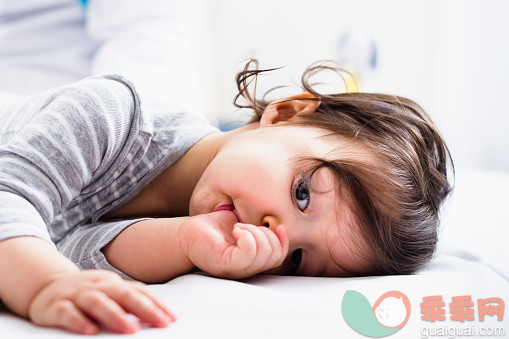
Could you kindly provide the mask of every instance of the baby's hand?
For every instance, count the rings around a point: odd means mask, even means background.
[[[274,232],[265,227],[239,223],[234,213],[230,211],[218,211],[212,213],[194,216],[182,224],[179,233],[181,247],[193,264],[199,268],[215,276],[236,279],[245,278],[281,265],[286,257],[289,247],[289,240],[286,232],[286,228],[282,225],[278,226]]]
[[[154,299],[142,283],[122,280],[118,275],[112,272],[101,270],[89,270],[76,272],[64,273],[50,283],[33,298],[29,310],[29,316],[34,323],[44,326],[61,327],[82,334],[94,334],[98,332],[98,325],[119,333],[133,333],[140,329],[140,323],[128,319],[126,311],[157,327],[165,327],[175,319],[165,308],[165,307]]]

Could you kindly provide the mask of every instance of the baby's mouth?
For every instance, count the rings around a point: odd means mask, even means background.
[[[231,211],[234,213],[238,221],[238,222],[242,223],[242,221],[238,213],[238,212],[233,204],[221,204],[223,205],[219,205],[214,208],[213,212],[226,210]]]
[[[222,204],[224,205],[219,205],[214,208],[213,212],[225,210],[233,211],[234,209],[234,205],[232,204]]]

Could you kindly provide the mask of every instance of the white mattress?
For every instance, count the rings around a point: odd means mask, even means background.
[[[149,286],[155,294],[179,319],[165,329],[144,328],[129,338],[339,338],[366,338],[349,327],[342,316],[341,303],[346,290],[354,290],[363,294],[372,305],[385,291],[396,290],[403,292],[410,300],[411,310],[408,322],[389,338],[421,338],[441,328],[445,336],[429,336],[429,338],[447,338],[447,334],[457,334],[470,327],[475,333],[467,338],[488,338],[482,334],[492,331],[503,332],[504,336],[491,336],[491,338],[509,337],[509,314],[505,314],[501,322],[494,316],[487,316],[483,322],[479,320],[476,300],[497,296],[509,304],[509,222],[507,216],[509,205],[509,174],[499,172],[458,170],[455,193],[448,205],[444,219],[444,226],[438,256],[425,270],[414,275],[353,278],[328,278],[257,276],[241,282],[220,279],[201,274],[191,274],[177,278],[163,285]],[[69,338],[78,336],[61,330],[40,328],[14,315],[0,311],[0,338]],[[474,321],[459,322],[451,320],[448,305],[452,297],[470,295],[475,304]],[[446,320],[433,322],[422,321],[420,305],[424,296],[441,295],[446,305]],[[99,337],[120,337],[115,334],[102,332]]]

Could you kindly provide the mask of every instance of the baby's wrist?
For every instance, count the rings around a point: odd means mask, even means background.
[[[177,241],[182,256],[190,262],[194,266],[196,266],[192,260],[189,251],[191,235],[190,233],[189,224],[193,217],[186,217],[184,221],[180,225],[177,232]]]
[[[186,266],[193,267],[192,269],[197,268],[191,257],[190,252],[190,242],[192,238],[192,232],[189,224],[194,217],[185,217],[185,220],[179,225],[177,233],[177,243],[179,247],[180,257],[181,255],[181,260],[187,261],[187,264],[183,264]]]
[[[33,306],[38,298],[47,290],[50,286],[61,278],[70,274],[74,274],[81,271],[76,267],[76,269],[70,269],[63,271],[56,272],[47,277],[41,280],[40,284],[36,292],[32,296],[29,301],[27,305],[25,317],[32,319],[32,312]]]

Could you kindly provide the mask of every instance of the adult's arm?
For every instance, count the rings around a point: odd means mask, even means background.
[[[92,74],[119,74],[128,78],[136,84],[142,98],[152,104],[189,109],[195,101],[198,83],[193,62],[192,36],[190,26],[194,3],[187,0],[146,0],[142,2],[138,0],[96,0],[89,2],[85,9],[87,34],[96,42],[98,47],[90,62]]]

